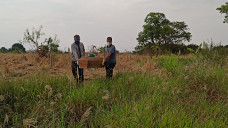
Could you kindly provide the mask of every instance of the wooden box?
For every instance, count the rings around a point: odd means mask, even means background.
[[[103,58],[97,57],[83,57],[78,60],[79,68],[101,68],[102,66]]]

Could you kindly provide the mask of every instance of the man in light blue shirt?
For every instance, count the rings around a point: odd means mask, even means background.
[[[113,74],[113,70],[116,64],[116,49],[114,45],[112,43],[112,37],[108,37],[107,40],[107,45],[105,51],[105,55],[106,55],[103,61],[103,65],[105,65],[106,71],[106,78],[112,78]]]

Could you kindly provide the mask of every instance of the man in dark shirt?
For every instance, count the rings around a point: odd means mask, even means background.
[[[113,70],[116,64],[116,51],[115,47],[112,43],[112,39],[113,38],[109,37],[107,39],[107,45],[105,51],[105,57],[102,64],[105,65],[106,71],[106,78],[112,78],[113,74]]]

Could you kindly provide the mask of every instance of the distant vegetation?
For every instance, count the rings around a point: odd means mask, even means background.
[[[26,51],[23,45],[19,43],[14,43],[16,44],[13,44],[11,48],[7,49],[8,48],[3,47],[0,49],[0,53],[6,53],[10,52],[19,53],[25,53]]]
[[[185,41],[190,41],[192,36],[190,32],[188,32],[189,29],[185,22],[173,22],[169,21],[163,13],[156,13],[152,12],[147,15],[145,19],[145,23],[143,26],[143,31],[140,32],[137,39],[139,43],[137,47],[134,49],[138,52],[145,52],[145,51],[149,52],[151,56],[155,53],[157,57],[160,49],[165,50],[171,53],[175,51],[172,50],[176,50],[175,47],[178,46],[178,51],[184,48],[182,43]],[[178,44],[180,45],[175,45]]]
[[[226,5],[220,5],[222,6],[216,9],[222,14],[226,14],[225,15],[224,23],[228,23],[228,2],[226,3],[224,4]]]

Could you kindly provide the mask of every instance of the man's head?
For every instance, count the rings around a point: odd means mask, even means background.
[[[75,41],[80,41],[80,36],[79,35],[75,35],[74,38]]]
[[[112,37],[107,37],[107,43],[112,43]]]

